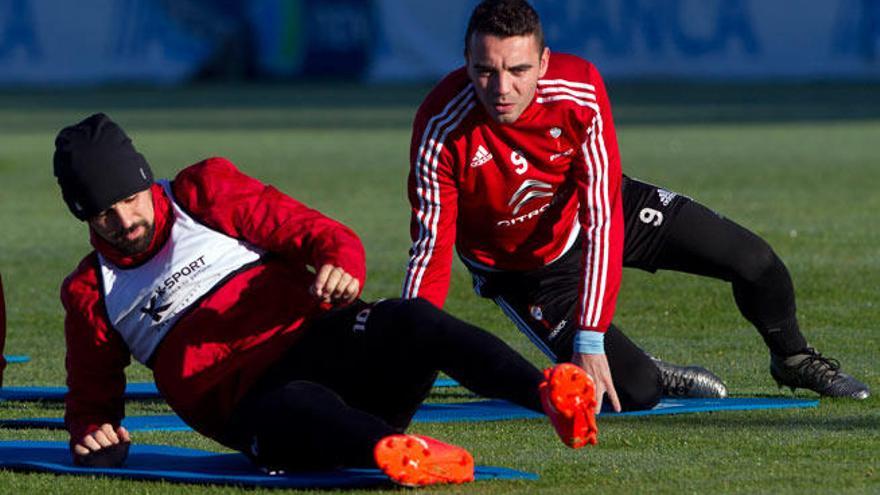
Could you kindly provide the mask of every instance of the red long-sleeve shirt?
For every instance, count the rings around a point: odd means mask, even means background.
[[[341,267],[364,283],[365,277],[365,251],[354,231],[243,173],[223,158],[211,158],[182,170],[172,182],[172,195],[188,214],[210,228],[271,253],[262,262],[230,277],[192,307],[168,332],[150,360],[158,388],[174,410],[196,430],[217,439],[234,406],[261,375],[298,339],[298,330],[327,308],[307,292],[315,276],[307,269],[329,263]],[[125,414],[122,397],[125,385],[124,368],[130,363],[130,351],[119,333],[110,326],[101,289],[97,252],[118,266],[134,267],[155,255],[168,242],[174,216],[170,201],[160,184],[152,187],[156,232],[148,251],[133,257],[124,256],[93,233],[92,242],[95,249],[62,284],[61,297],[66,310],[65,329],[67,345],[66,367],[68,388],[65,419],[73,443],[105,423],[118,425]]]
[[[462,258],[485,268],[503,270],[533,270],[556,260],[581,235],[584,241],[583,273],[577,317],[580,329],[604,332],[612,319],[619,289],[622,265],[623,227],[620,160],[609,100],[599,73],[591,63],[571,55],[551,54],[548,71],[539,81],[535,98],[513,124],[495,123],[479,102],[464,67],[451,73],[434,88],[418,110],[413,127],[409,183],[412,247],[403,290],[403,297],[422,297],[442,307],[449,285],[453,244]]]

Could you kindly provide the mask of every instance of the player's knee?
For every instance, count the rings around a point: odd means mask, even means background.
[[[739,278],[750,283],[755,283],[787,272],[782,261],[768,244],[757,237],[753,242],[750,242],[746,249],[740,250],[736,267],[736,272]]]
[[[397,301],[394,311],[395,315],[395,319],[399,324],[407,326],[411,328],[418,328],[425,327],[427,323],[435,321],[441,311],[428,301],[421,298],[403,299]]]
[[[405,348],[416,348],[431,340],[436,333],[436,328],[443,312],[426,300],[418,298],[415,299],[395,299],[385,300],[376,305],[371,316],[377,323],[371,331],[375,338],[383,338],[387,340],[388,344]]]

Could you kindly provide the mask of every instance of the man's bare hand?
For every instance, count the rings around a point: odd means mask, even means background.
[[[326,303],[336,304],[341,303],[346,304],[355,300],[358,295],[360,288],[360,281],[341,268],[330,264],[325,264],[318,269],[315,280],[310,288],[310,292]]]
[[[101,428],[82,438],[74,447],[74,460],[76,464],[89,467],[120,467],[127,457],[131,441],[129,433],[125,428],[121,426],[114,430],[112,425],[104,423]]]
[[[611,402],[614,411],[618,412],[622,411],[616,391],[614,387],[610,370],[606,356],[603,354],[585,354],[575,353],[572,360],[574,364],[584,369],[594,381],[597,405],[596,410],[597,414],[601,409],[604,395],[607,394],[608,398]]]

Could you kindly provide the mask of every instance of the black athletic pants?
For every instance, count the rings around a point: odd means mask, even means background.
[[[624,265],[653,272],[659,269],[678,271],[720,279],[731,283],[734,298],[740,312],[760,333],[771,352],[781,356],[789,356],[803,350],[807,345],[797,323],[794,287],[787,268],[768,243],[754,233],[691,199],[640,181],[624,177],[623,195],[626,223]]]
[[[773,353],[784,356],[794,354],[807,346],[798,328],[795,312],[794,289],[787,269],[768,244],[755,234],[686,197],[624,176],[623,191],[625,225],[624,266],[653,272],[659,269],[668,269],[723,279],[731,283],[736,303],[741,312],[758,330]],[[574,317],[581,278],[581,244],[576,244],[563,256],[549,265],[530,272],[502,272],[482,270],[466,262],[473,276],[475,289],[479,295],[493,299],[529,338],[551,359],[558,362],[570,360],[576,323]],[[624,410],[652,408],[659,400],[661,392],[658,371],[650,358],[612,324],[605,336],[605,348],[616,389]]]
[[[487,397],[505,399],[536,411],[542,411],[537,387],[543,376],[539,370],[495,336],[444,313],[426,301],[393,299],[370,304],[360,302],[323,316],[303,331],[307,332],[243,399],[235,411],[225,436],[225,443],[246,453],[259,465],[273,469],[300,470],[373,465],[372,452],[376,443],[385,436],[403,432],[431,388],[439,370],[444,372],[472,391]]]

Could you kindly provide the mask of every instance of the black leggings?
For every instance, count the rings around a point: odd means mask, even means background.
[[[655,268],[679,271],[721,279],[731,283],[735,301],[742,315],[758,330],[771,352],[783,356],[792,355],[804,349],[807,344],[798,327],[793,283],[787,269],[781,260],[765,241],[750,231],[694,201],[688,201],[681,208],[669,228],[665,242],[657,253]]]
[[[536,411],[542,411],[538,391],[542,376],[540,371],[495,336],[446,314],[424,300],[404,300],[394,299],[372,304],[359,303],[322,317],[306,330],[307,334],[265,376],[237,407],[226,433],[227,444],[244,452],[262,466],[287,470],[324,469],[345,466],[371,466],[373,446],[383,437],[404,431],[430,390],[438,371],[443,371],[467,388],[483,396],[508,400]]]
[[[625,229],[624,266],[654,271],[661,269],[673,270],[721,279],[731,283],[736,304],[744,317],[754,325],[774,354],[788,356],[803,350],[807,344],[797,324],[794,288],[788,270],[766,241],[743,227],[687,197],[625,176],[623,186]]]

